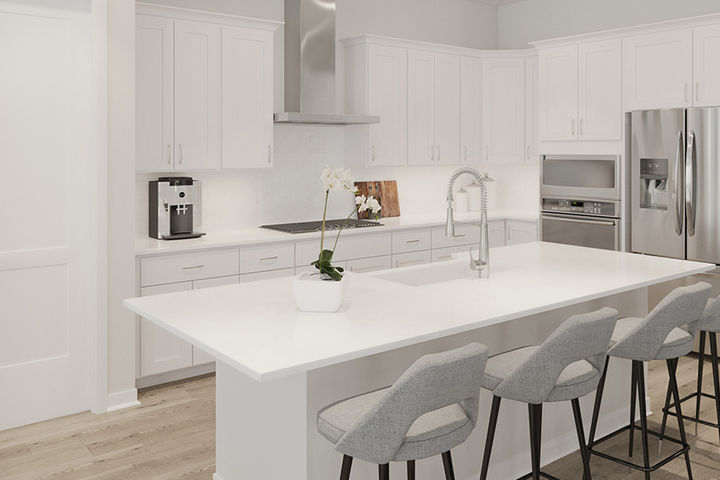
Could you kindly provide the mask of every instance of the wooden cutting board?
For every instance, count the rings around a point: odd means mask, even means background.
[[[392,180],[385,180],[381,181],[375,181],[355,182],[355,186],[358,188],[359,194],[364,195],[367,197],[372,196],[378,199],[382,208],[381,212],[381,217],[396,217],[400,216],[399,200],[396,181]],[[368,214],[366,211],[364,214],[360,214],[360,218],[368,218]]]

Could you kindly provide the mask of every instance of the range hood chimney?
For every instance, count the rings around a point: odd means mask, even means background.
[[[358,115],[337,113],[335,86],[335,26],[336,0],[285,0],[285,112],[274,114],[275,123],[326,124],[342,125],[379,123],[379,117],[370,115]]]

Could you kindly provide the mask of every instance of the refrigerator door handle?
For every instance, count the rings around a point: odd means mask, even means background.
[[[679,129],[677,136],[676,155],[675,162],[674,183],[672,193],[674,197],[675,209],[675,233],[679,236],[683,234],[683,214],[684,210],[683,205],[684,198],[680,195],[681,189],[682,168],[684,157],[684,152],[683,131]]]
[[[685,183],[686,204],[687,220],[687,232],[689,237],[694,236],[695,232],[696,215],[697,189],[696,167],[697,161],[695,143],[695,135],[694,131],[690,130],[687,136],[687,147],[686,160]]]

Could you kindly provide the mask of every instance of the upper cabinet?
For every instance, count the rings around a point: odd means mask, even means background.
[[[538,89],[539,75],[539,60],[537,56],[532,56],[525,59],[525,131],[526,153],[526,161],[532,161],[537,160],[539,155],[538,143],[539,111],[539,93]]]
[[[272,130],[273,46],[272,31],[278,26],[273,22],[257,21],[202,13],[199,21],[193,20],[193,11],[144,5],[138,7],[136,25],[136,170],[153,172],[209,170],[243,168],[264,168],[272,166]]]
[[[693,96],[693,29],[683,30],[667,31],[631,37],[623,39],[623,79],[624,103],[626,111],[649,109],[688,107],[692,106]]]
[[[541,49],[539,53],[539,110],[540,140],[544,142],[610,141],[619,141],[622,137],[622,53],[620,40],[606,41]]]
[[[474,57],[462,57],[460,61],[460,89],[461,93],[460,118],[461,129],[460,134],[461,156],[462,163],[476,163],[481,161],[484,150],[482,139],[482,59]]]
[[[525,130],[525,57],[510,57],[506,58],[488,58],[483,61],[483,127],[482,134],[484,150],[483,160],[493,162],[524,162],[526,157]]]
[[[694,78],[695,82],[694,95],[694,105],[699,107],[720,105],[720,24],[694,28],[694,56]]]

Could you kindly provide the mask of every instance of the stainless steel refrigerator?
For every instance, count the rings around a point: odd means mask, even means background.
[[[631,152],[631,250],[635,252],[720,264],[720,108],[691,108],[631,112],[630,148]]]

